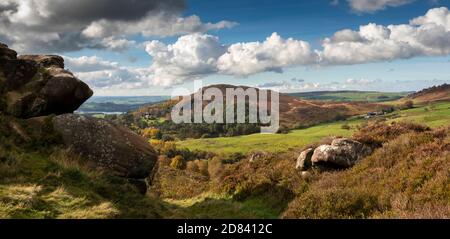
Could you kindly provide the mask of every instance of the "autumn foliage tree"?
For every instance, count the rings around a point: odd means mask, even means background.
[[[141,135],[146,138],[151,139],[160,139],[162,138],[162,134],[160,130],[156,128],[152,127],[150,127],[141,130]]]

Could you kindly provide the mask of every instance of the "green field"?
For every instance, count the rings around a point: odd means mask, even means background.
[[[181,141],[177,144],[181,148],[187,148],[191,150],[201,150],[219,153],[232,153],[237,152],[246,153],[254,151],[279,152],[283,152],[288,151],[294,148],[302,147],[308,144],[319,141],[321,139],[328,136],[350,136],[354,131],[357,125],[365,121],[364,119],[351,119],[353,120],[342,121],[314,126],[306,129],[294,130],[286,134],[256,134],[234,137],[227,137],[207,139],[196,139]],[[401,121],[405,120],[425,124],[431,127],[436,127],[450,124],[450,102],[444,102],[400,111],[396,111],[385,116],[390,121]],[[343,129],[341,125],[347,124],[352,128],[349,130]]]
[[[309,100],[333,101],[340,102],[351,102],[358,101],[377,102],[381,102],[397,100],[409,94],[406,92],[382,92],[360,91],[335,91],[331,92],[327,91],[323,91],[319,92],[308,92],[294,93],[288,94],[298,98]]]
[[[401,111],[395,112],[387,116],[388,121],[399,121],[406,120],[418,123],[425,124],[430,127],[438,127],[444,125],[450,125],[450,102],[441,102],[433,104]]]
[[[303,146],[310,143],[317,141],[325,137],[337,135],[344,136],[348,136],[352,134],[353,130],[342,129],[343,122],[337,122],[335,123],[325,124],[312,127],[306,129],[294,130],[286,134],[256,134],[234,137],[226,137],[207,139],[200,139],[181,141],[178,143],[179,147],[194,150],[201,150],[219,153],[232,153],[237,152],[246,153],[254,151],[279,152],[289,151],[290,149]],[[354,129],[357,124],[363,122],[360,120],[353,120],[347,123]]]

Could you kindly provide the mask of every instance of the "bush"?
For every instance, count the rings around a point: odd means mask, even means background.
[[[167,141],[167,142],[160,140],[155,139],[151,139],[149,142],[160,155],[165,155],[169,157],[173,157],[176,155],[177,151],[175,142],[171,141]]]
[[[186,165],[186,170],[193,172],[199,173],[200,171],[198,165],[193,161],[188,161]]]
[[[347,124],[343,124],[341,127],[341,128],[346,130],[350,130],[352,128]]]
[[[141,131],[141,135],[146,138],[151,139],[161,139],[162,137],[161,131],[160,130],[156,128],[150,127],[151,128],[146,128],[142,130]]]
[[[409,100],[407,101],[403,104],[402,109],[411,109],[415,106],[414,105],[413,101]]]
[[[209,176],[208,169],[208,161],[206,160],[194,160],[192,161],[188,161],[186,166],[186,170],[197,173],[199,173],[205,176]]]
[[[158,157],[158,161],[159,165],[164,166],[170,166],[172,160],[168,157],[165,155],[161,155]]]
[[[161,140],[166,142],[169,141],[174,141],[175,139],[173,136],[169,135],[165,134],[167,135],[163,135],[161,139]]]
[[[170,164],[171,167],[175,169],[184,169],[186,165],[184,160],[182,156],[180,155],[176,155],[178,156],[175,156],[172,160]]]
[[[222,161],[219,157],[215,157],[209,161],[208,164],[208,173],[211,178],[217,178],[222,174],[224,167],[222,163]]]

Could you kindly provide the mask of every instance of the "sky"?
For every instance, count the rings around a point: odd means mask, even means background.
[[[0,4],[0,42],[4,42],[21,54],[56,54],[64,56],[66,67],[93,89],[96,96],[143,95],[170,95],[175,88],[183,87],[193,91],[194,80],[202,80],[204,85],[224,83],[228,84],[253,86],[287,92],[331,90],[411,91],[450,82],[450,0],[326,0],[310,1],[288,0],[234,0],[222,1],[200,0],[23,0],[3,0]]]

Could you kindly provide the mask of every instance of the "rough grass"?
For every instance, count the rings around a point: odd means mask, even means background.
[[[71,154],[64,150],[56,149],[49,155],[36,152],[15,152],[10,150],[7,152],[2,149],[2,159],[7,158],[7,162],[0,162],[0,211],[0,218],[124,218],[158,218],[164,210],[163,204],[154,199],[142,196],[130,185],[123,179],[111,176],[104,175],[98,172],[92,171],[77,163]]]
[[[421,132],[407,133],[387,142],[384,146],[352,168],[347,171],[321,174],[318,180],[313,182],[305,193],[298,195],[290,204],[283,216],[287,218],[450,218],[450,142],[449,129],[440,129],[433,132]]]
[[[393,126],[385,125],[368,125],[360,131],[369,140],[377,140],[379,148],[374,153],[349,170],[326,173],[312,171],[310,177],[303,177],[294,167],[296,158],[304,146],[322,141],[328,136],[338,134],[346,136],[353,134],[361,120],[331,123],[277,135],[253,135],[224,139],[230,141],[224,144],[223,138],[206,147],[198,141],[187,141],[195,146],[194,142],[203,150],[216,147],[217,152],[247,152],[259,150],[273,152],[252,162],[247,159],[229,164],[208,163],[208,172],[195,172],[187,170],[175,170],[164,164],[156,171],[150,194],[144,197],[123,179],[102,174],[85,167],[75,157],[65,150],[43,144],[42,150],[15,147],[12,142],[21,141],[11,132],[5,131],[6,122],[0,118],[0,129],[4,134],[0,135],[0,218],[217,218],[277,218],[281,216],[288,218],[450,218],[450,146],[449,129],[428,130],[424,127],[398,123]],[[441,103],[389,114],[386,123],[414,117],[432,126],[449,125],[450,120],[445,118],[449,103]],[[350,124],[350,130],[341,128],[344,123]],[[31,148],[37,144],[29,144]]]
[[[225,164],[220,174],[210,180],[209,185],[203,193],[193,197],[186,196],[181,199],[165,199],[169,204],[178,206],[173,216],[180,218],[340,218],[450,218],[450,137],[448,128],[431,129],[425,126],[404,122],[391,123],[381,122],[373,122],[358,131],[354,137],[360,140],[361,135],[365,136],[366,143],[376,142],[375,146],[379,147],[374,154],[363,160],[353,168],[347,170],[331,172],[310,171],[310,176],[304,177],[294,167],[296,158],[302,147],[289,152],[271,154],[251,162],[247,159],[231,164]],[[171,190],[167,186],[165,190]]]

